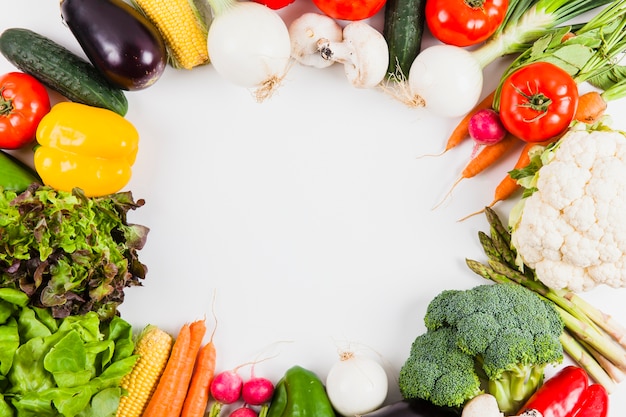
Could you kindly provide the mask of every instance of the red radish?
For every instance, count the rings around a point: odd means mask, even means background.
[[[224,371],[216,375],[210,385],[210,392],[215,401],[212,406],[209,415],[211,417],[219,415],[223,404],[232,404],[239,400],[241,396],[243,381],[242,379],[236,370],[230,370],[228,371]]]
[[[210,389],[211,394],[215,400],[224,404],[231,404],[237,401],[240,397],[243,384],[243,380],[236,371],[232,370],[226,371],[217,374],[211,384]]]
[[[255,410],[249,407],[244,406],[234,410],[229,416],[230,417],[258,417],[258,415]]]
[[[269,379],[261,377],[253,377],[244,383],[242,389],[242,396],[245,403],[252,405],[262,405],[269,402],[273,396],[274,388],[274,384]]]
[[[470,119],[468,128],[469,133],[475,144],[472,153],[472,158],[476,155],[477,151],[483,146],[492,145],[501,141],[506,136],[507,132],[503,125],[497,112],[492,109],[482,109],[473,114]]]

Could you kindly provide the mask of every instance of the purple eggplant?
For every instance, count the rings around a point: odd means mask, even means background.
[[[88,59],[113,85],[125,90],[139,90],[149,87],[159,79],[167,65],[167,52],[165,44],[157,28],[142,14],[123,0],[61,0],[60,5],[62,18],[77,40]]]

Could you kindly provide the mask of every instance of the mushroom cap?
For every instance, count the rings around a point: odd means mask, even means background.
[[[504,415],[500,410],[495,396],[486,393],[475,396],[464,405],[462,412],[461,417],[503,417]]]
[[[341,42],[343,34],[341,26],[332,18],[326,15],[312,12],[308,12],[303,14],[292,22],[289,27],[289,33],[291,40],[291,53],[293,58],[303,65],[319,68],[329,67],[334,61],[324,58],[318,50],[317,43],[319,39],[326,39],[332,42]]]
[[[345,26],[343,33],[343,43],[351,50],[350,57],[344,61],[344,68],[346,76],[353,85],[358,88],[369,88],[374,87],[383,81],[387,73],[389,62],[389,52],[388,45],[384,37],[380,32],[364,21],[354,21]]]

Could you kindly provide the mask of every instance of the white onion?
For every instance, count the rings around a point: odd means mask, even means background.
[[[340,361],[336,362],[330,369],[326,379],[326,389],[330,402],[338,413],[343,416],[354,416],[364,414],[375,410],[381,406],[387,397],[388,389],[388,380],[385,370],[377,361],[365,356],[356,356],[351,352],[343,354]]]
[[[482,68],[479,63],[470,52],[462,48],[450,45],[436,45],[427,48],[420,52],[410,67],[408,81],[411,94],[422,99],[426,108],[434,114],[446,117],[458,117],[467,114],[479,101],[483,85],[483,75]]]
[[[249,88],[262,88],[269,83],[279,83],[286,73],[291,51],[291,44],[288,29],[282,18],[273,10],[261,4],[251,1],[240,1],[225,9],[215,16],[210,26],[208,34],[208,49],[210,61],[218,74],[237,85]]]

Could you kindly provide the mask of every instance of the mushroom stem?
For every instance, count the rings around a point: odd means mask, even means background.
[[[333,19],[327,16],[321,14],[309,12],[303,14],[292,22],[289,28],[291,43],[292,56],[299,62],[304,65],[319,68],[326,68],[335,62],[325,59],[320,55],[317,44],[319,39],[326,39],[330,41],[340,42],[343,36],[341,26]]]
[[[317,42],[317,49],[321,57],[326,60],[343,64],[346,76],[353,86],[360,88],[366,88],[373,87],[381,83],[386,75],[389,59],[388,45],[383,35],[367,23],[360,21],[352,21],[343,30],[343,36],[341,41],[321,37]]]
[[[344,42],[331,41],[325,38],[322,38],[317,41],[317,48],[320,53],[322,58],[326,60],[343,64],[349,63],[354,66],[358,66],[358,62],[353,62],[356,57],[352,43]]]

